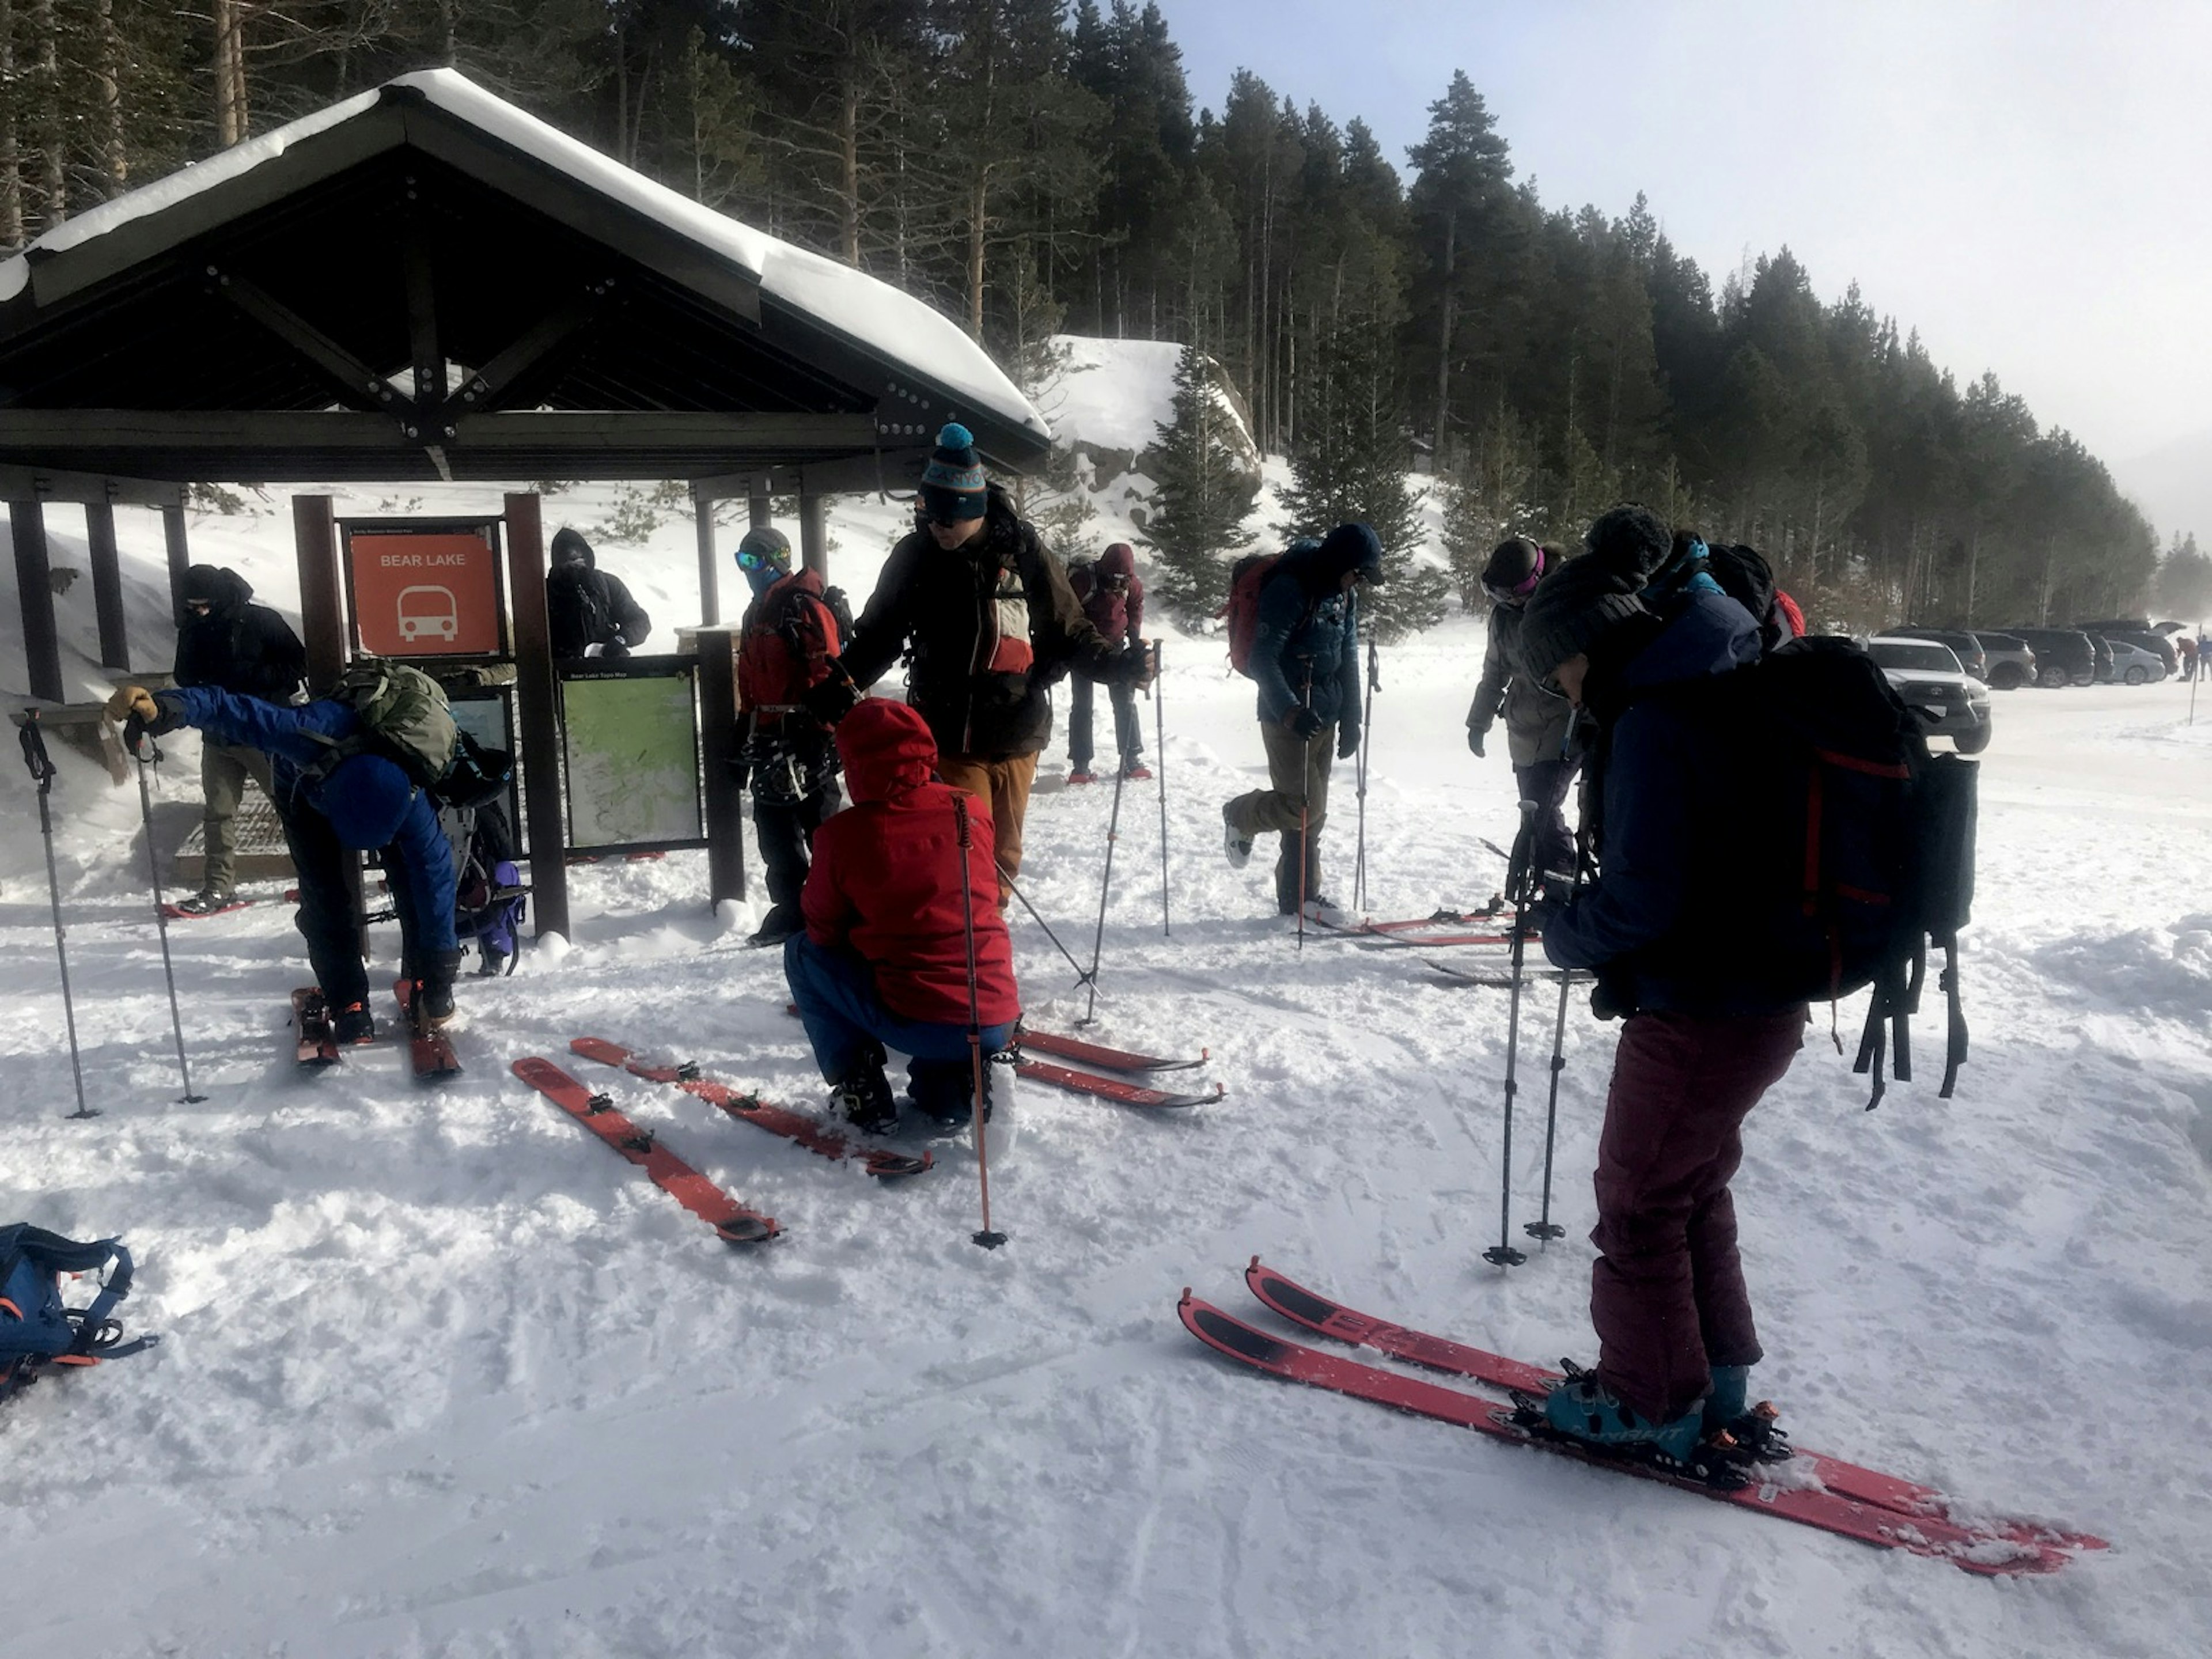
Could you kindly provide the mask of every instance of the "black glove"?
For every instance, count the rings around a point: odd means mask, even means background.
[[[751,768],[750,756],[743,752],[728,757],[726,762],[736,789],[742,791],[747,787],[750,781]]]
[[[1309,740],[1326,724],[1310,708],[1301,705],[1292,708],[1285,717],[1283,722],[1294,735],[1302,740]]]
[[[627,658],[630,653],[627,642],[620,635],[616,635],[603,644],[601,654],[606,658],[616,659]]]
[[[862,700],[861,695],[847,677],[832,672],[831,676],[803,694],[799,701],[807,712],[824,726],[833,727]]]
[[[1359,727],[1347,721],[1340,726],[1336,752],[1338,760],[1350,760],[1358,750],[1361,734]]]
[[[1478,757],[1485,757],[1485,746],[1486,734],[1483,730],[1470,726],[1468,730],[1468,746],[1472,754]]]
[[[1114,679],[1139,691],[1148,689],[1155,674],[1154,660],[1151,648],[1144,641],[1133,639],[1128,645],[1112,662],[1111,672]]]

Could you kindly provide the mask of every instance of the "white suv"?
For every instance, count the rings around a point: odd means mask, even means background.
[[[1948,736],[1961,754],[1978,754],[1988,746],[1992,729],[1988,686],[1966,672],[1954,653],[1945,644],[1918,638],[1881,635],[1867,641],[1869,653],[1931,735]]]

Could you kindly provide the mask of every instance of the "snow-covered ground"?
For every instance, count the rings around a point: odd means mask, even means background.
[[[979,1250],[971,1161],[885,1189],[664,1089],[616,1085],[631,1115],[788,1231],[773,1246],[732,1251],[506,1071],[591,1031],[811,1105],[817,1095],[773,956],[717,930],[700,854],[574,871],[575,945],[463,990],[465,1079],[422,1091],[388,1043],[306,1078],[289,1061],[283,1004],[301,967],[281,903],[172,930],[199,1105],[179,1094],[133,791],[70,755],[55,793],[94,1121],[64,1121],[70,1091],[36,819],[23,775],[0,787],[1,1218],[129,1240],[141,1263],[127,1317],[167,1337],[158,1352],[36,1388],[0,1415],[0,1551],[27,1587],[0,1619],[0,1654],[164,1655],[1725,1655],[2171,1656],[2212,1651],[2205,1505],[2212,1484],[2212,697],[2192,729],[2183,685],[2001,694],[1984,775],[1980,896],[1965,964],[1975,1054],[1952,1103],[1923,1079],[1865,1114],[1863,1085],[1817,1034],[1750,1124],[1738,1203],[1770,1360],[1757,1376],[1802,1443],[1937,1483],[1969,1507],[2059,1518],[2116,1545],[2054,1578],[1992,1582],[1233,1369],[1191,1341],[1173,1316],[1182,1286],[1250,1314],[1237,1276],[1253,1253],[1358,1305],[1528,1358],[1588,1358],[1589,1175],[1613,1035],[1577,1005],[1568,1021],[1554,1211],[1569,1236],[1510,1273],[1480,1261],[1497,1231],[1504,994],[1439,985],[1415,955],[1291,937],[1269,910],[1263,863],[1233,873],[1220,858],[1218,803],[1262,775],[1249,693],[1211,642],[1170,640],[1164,691],[1173,938],[1162,937],[1158,783],[1125,796],[1097,1013],[1104,1041],[1178,1052],[1209,1046],[1225,1100],[1169,1121],[1024,1086],[1018,1145],[990,1174],[1002,1251]],[[1480,632],[1462,619],[1383,654],[1367,823],[1376,915],[1486,899],[1513,809],[1506,766],[1468,756],[1461,732]],[[1072,945],[1090,940],[1109,795],[1066,789],[1057,743],[1030,813],[1024,888]],[[280,605],[295,599],[283,502],[255,518],[195,520],[197,556],[236,565]],[[642,549],[600,548],[665,626],[696,611],[690,528],[672,523]],[[165,661],[157,522],[122,514],[141,660]],[[1083,1001],[1036,924],[1015,927],[1031,1018],[1067,1026]],[[836,514],[838,577],[864,593],[898,515],[866,502]],[[1515,1231],[1539,1200],[1541,1088],[1516,1139]],[[1347,893],[1355,803],[1346,780],[1327,844],[1327,886]],[[190,818],[190,742],[162,772],[157,811]],[[580,489],[549,503],[550,523],[604,519],[611,495]],[[73,652],[91,641],[84,586],[63,600]],[[495,495],[422,491],[428,510]]]

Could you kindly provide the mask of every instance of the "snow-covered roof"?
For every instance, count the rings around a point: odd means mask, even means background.
[[[124,227],[149,221],[246,176],[306,143],[370,118],[380,108],[425,106],[493,140],[684,240],[758,286],[763,299],[876,357],[894,360],[913,377],[1042,444],[1051,438],[1048,423],[982,349],[960,326],[924,301],[878,279],[787,243],[682,196],[488,92],[453,70],[441,69],[410,74],[293,122],[104,204],[44,234],[0,266],[0,306],[36,286],[40,263],[87,246]]]

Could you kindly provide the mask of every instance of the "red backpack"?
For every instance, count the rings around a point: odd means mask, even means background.
[[[746,629],[740,646],[739,683],[741,703],[749,709],[777,709],[796,706],[805,692],[828,677],[828,663],[844,647],[837,617],[826,596],[810,591],[801,573],[781,580],[763,597],[751,626]]]
[[[1236,672],[1248,678],[1255,678],[1251,664],[1261,592],[1282,556],[1279,554],[1250,554],[1241,557],[1232,568],[1228,594],[1217,617],[1226,617],[1230,662]]]

